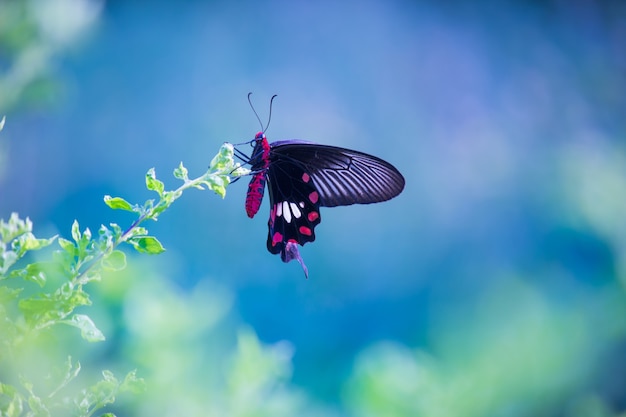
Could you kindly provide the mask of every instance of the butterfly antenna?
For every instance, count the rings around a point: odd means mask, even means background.
[[[252,94],[252,92],[249,92],[248,96],[248,100],[249,104],[255,115],[258,121],[261,126],[261,130],[264,131],[263,125],[252,103],[250,98]]]
[[[264,132],[268,129],[271,121],[272,111],[272,106],[274,98],[277,96],[276,94],[272,96],[270,102],[270,107],[268,120],[267,125],[266,125],[264,130],[262,131]]]

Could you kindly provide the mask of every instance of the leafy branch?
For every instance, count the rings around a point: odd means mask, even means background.
[[[189,188],[208,189],[223,197],[232,177],[248,174],[248,170],[234,162],[234,151],[231,144],[225,143],[211,162],[208,171],[198,178],[189,179],[187,170],[182,163],[174,170],[174,176],[183,182],[182,186],[167,192],[162,181],[158,180],[153,168],[148,171],[145,178],[147,189],[158,193],[158,199],[149,199],[143,204],[132,204],[120,197],[105,196],[104,201],[109,207],[136,213],[138,218],[125,230],[115,223],[100,227],[96,238],[87,227],[81,232],[78,221],[74,221],[71,228],[71,240],[56,236],[45,239],[37,238],[32,232],[32,222],[13,213],[7,222],[0,220],[0,415],[5,416],[21,416],[26,405],[30,416],[51,416],[51,409],[72,405],[72,415],[91,416],[97,410],[112,402],[118,392],[138,389],[144,382],[131,371],[121,383],[108,371],[103,371],[103,380],[91,387],[83,390],[74,398],[57,400],[57,396],[80,372],[80,364],[68,358],[57,384],[46,396],[36,395],[34,386],[17,370],[20,385],[26,392],[2,381],[6,376],[1,370],[14,368],[13,358],[20,353],[22,347],[38,337],[43,330],[52,331],[57,323],[72,326],[80,330],[82,338],[90,342],[104,341],[105,337],[88,315],[73,313],[77,307],[90,305],[91,301],[84,287],[88,283],[100,280],[102,271],[120,271],[126,267],[126,254],[117,248],[123,243],[129,244],[140,253],[159,254],[165,250],[157,238],[151,236],[142,224],[147,220],[155,220]],[[27,254],[49,246],[56,240],[61,248],[52,253],[53,261],[24,263]],[[29,296],[23,285],[15,284],[16,279],[37,284],[44,291]],[[58,288],[48,291],[50,275],[61,276],[63,281]]]

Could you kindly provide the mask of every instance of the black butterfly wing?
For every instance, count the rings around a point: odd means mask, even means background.
[[[270,215],[268,227],[267,249],[274,254],[281,253],[281,259],[286,262],[296,259],[301,265],[307,277],[309,273],[298,251],[298,246],[315,240],[315,228],[321,221],[319,208],[323,206],[329,207],[356,204],[367,204],[385,201],[397,196],[404,188],[405,180],[396,168],[382,159],[360,152],[342,148],[294,140],[275,142],[270,145],[269,159],[266,174],[270,204]]]
[[[357,204],[367,204],[385,201],[397,196],[403,190],[405,183],[404,178],[396,168],[380,158],[357,151],[338,147],[317,144],[301,141],[290,140],[271,143],[270,166],[286,161],[311,177],[316,191],[319,193],[319,205],[329,207]]]
[[[315,240],[315,233],[314,229],[321,221],[319,210],[320,204],[319,194],[310,176],[305,170],[302,164],[287,158],[279,158],[272,160],[270,155],[270,162],[267,172],[267,180],[270,203],[270,217],[268,223],[269,229],[267,243],[268,250],[274,254],[281,253],[281,258],[286,262],[290,260],[289,251],[284,250],[291,242],[302,245]]]

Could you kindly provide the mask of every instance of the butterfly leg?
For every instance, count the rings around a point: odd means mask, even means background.
[[[251,158],[248,155],[236,148],[234,148],[234,156],[238,158],[243,162],[245,163],[249,163]]]

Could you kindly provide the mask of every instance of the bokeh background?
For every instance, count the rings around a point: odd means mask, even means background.
[[[297,263],[284,264],[265,250],[268,205],[252,221],[244,214],[245,180],[231,185],[224,200],[208,192],[190,191],[149,228],[168,250],[158,257],[131,257],[129,269],[94,285],[95,305],[87,310],[108,337],[106,342],[77,353],[84,364],[120,369],[138,368],[150,388],[141,398],[122,402],[119,409],[137,415],[517,416],[615,416],[626,411],[626,5],[621,1],[300,1],[191,1],[1,0],[0,5],[0,114],[8,118],[0,139],[0,219],[15,211],[32,219],[38,236],[68,235],[73,218],[93,230],[112,221],[127,226],[133,217],[109,210],[101,200],[105,193],[139,202],[151,197],[142,178],[151,166],[170,189],[179,186],[170,173],[182,160],[194,177],[203,173],[222,142],[251,140],[260,127],[245,98],[250,91],[261,120],[267,120],[269,98],[276,93],[269,140],[296,138],[356,149],[382,157],[397,166],[406,178],[406,190],[390,203],[323,209],[316,242],[300,249],[311,274],[306,281]]]

